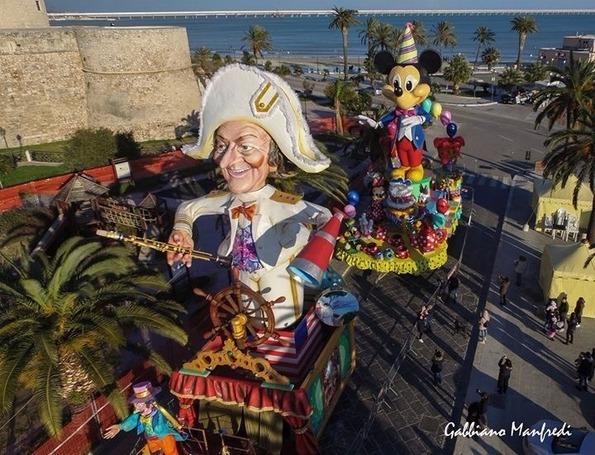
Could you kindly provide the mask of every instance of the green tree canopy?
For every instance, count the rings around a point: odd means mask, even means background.
[[[443,72],[443,78],[453,84],[453,93],[457,95],[460,91],[460,84],[468,82],[472,75],[472,69],[465,57],[461,54],[452,56]]]
[[[135,142],[131,132],[116,133],[106,128],[101,128],[97,129],[81,129],[76,131],[67,142],[64,146],[64,160],[66,165],[74,170],[82,170],[102,165],[109,164],[109,160],[118,157],[137,158],[140,154],[140,145]]]
[[[521,68],[522,53],[524,49],[527,37],[529,34],[537,32],[538,28],[536,20],[530,16],[516,16],[511,22],[511,31],[518,32],[518,54],[517,59],[515,65],[517,69]]]
[[[490,71],[500,62],[501,56],[500,52],[497,48],[493,47],[488,47],[482,51],[481,58],[482,58],[482,62],[488,66],[488,70]]]
[[[474,62],[473,69],[474,72],[476,70],[479,57],[481,49],[484,45],[493,43],[495,39],[495,34],[490,28],[483,26],[479,26],[475,31],[473,36],[473,40],[478,42],[478,46]]]
[[[457,39],[455,29],[449,22],[445,21],[441,21],[437,24],[432,26],[432,32],[430,36],[431,42],[435,45],[440,47],[440,49],[450,47],[454,49],[457,44]]]
[[[334,6],[333,9],[333,16],[328,28],[331,29],[337,29],[341,32],[343,53],[344,73],[344,80],[348,80],[348,32],[349,28],[355,25],[361,25],[361,23],[357,17],[358,11]]]
[[[185,311],[183,307],[168,298],[169,285],[159,272],[139,268],[129,249],[120,245],[112,246],[73,236],[64,242],[52,257],[41,251],[30,257],[26,255],[19,261],[9,261],[3,256],[0,278],[0,407],[4,412],[11,408],[16,393],[22,388],[31,392],[41,421],[51,436],[60,436],[62,429],[62,402],[81,394],[90,394],[96,391],[104,393],[120,417],[127,415],[128,406],[117,385],[114,372],[122,349],[129,349],[140,354],[162,371],[168,373],[172,370],[165,360],[149,346],[133,343],[129,338],[131,328],[142,328],[183,345],[187,342],[187,335],[179,325],[178,316]]]
[[[248,31],[242,39],[247,45],[256,61],[263,56],[264,51],[273,51],[273,43],[269,32],[265,27],[258,25],[254,25],[249,27]]]
[[[550,131],[556,122],[563,120],[567,129],[575,129],[576,123],[585,117],[589,110],[593,110],[595,103],[595,61],[582,60],[576,61],[571,51],[568,67],[561,68],[555,67],[548,67],[552,84],[536,95],[534,102],[534,109],[538,114],[535,121],[536,128],[547,119],[547,127]]]

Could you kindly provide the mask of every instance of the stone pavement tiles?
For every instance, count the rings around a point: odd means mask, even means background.
[[[444,427],[448,421],[458,422],[462,413],[472,359],[466,361],[471,332],[476,339],[475,321],[479,294],[483,285],[483,279],[464,267],[460,273],[459,303],[437,303],[432,327],[433,334],[424,336],[424,344],[418,341],[414,324],[417,311],[432,298],[438,283],[456,262],[451,259],[442,269],[418,276],[373,273],[367,277],[365,272],[351,269],[346,277],[349,288],[362,297],[360,312],[356,326],[357,365],[353,375],[328,423],[320,442],[323,454],[372,454],[441,453],[445,444]],[[435,388],[429,364],[436,348],[445,353],[443,383]],[[412,347],[405,357],[397,375],[392,367],[396,360],[403,357],[403,348],[408,342]],[[455,318],[461,322],[465,333],[455,333]]]

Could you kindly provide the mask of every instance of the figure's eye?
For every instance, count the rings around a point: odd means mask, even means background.
[[[413,76],[410,75],[406,77],[405,84],[405,90],[409,92],[413,90],[413,89],[416,85],[417,81]]]
[[[395,89],[400,87],[401,85],[400,76],[395,76],[395,78],[393,80],[393,86]]]
[[[214,153],[215,157],[221,156],[222,155],[226,152],[228,148],[228,144],[224,142],[220,141],[216,141],[214,145]]]

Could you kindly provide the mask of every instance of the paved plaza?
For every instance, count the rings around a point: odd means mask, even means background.
[[[323,454],[452,454],[521,454],[521,437],[510,434],[511,423],[530,425],[541,419],[552,419],[590,428],[595,424],[595,389],[580,393],[576,388],[574,361],[580,352],[595,347],[595,319],[584,318],[571,346],[565,345],[560,334],[551,342],[543,333],[543,297],[537,281],[540,257],[544,246],[555,240],[538,232],[523,230],[524,223],[531,217],[532,180],[541,176],[529,173],[511,178],[507,207],[496,256],[484,258],[493,263],[491,276],[482,276],[462,263],[459,274],[461,283],[458,303],[437,303],[432,333],[421,344],[416,338],[414,327],[415,315],[421,306],[432,300],[439,282],[458,260],[452,257],[442,269],[419,277],[371,274],[356,270],[345,270],[348,284],[362,297],[362,306],[356,330],[358,366],[331,418],[321,442]],[[505,437],[453,438],[445,436],[446,425],[462,428],[466,415],[465,405],[477,400],[477,387],[492,394],[488,416],[489,428],[507,430]],[[513,260],[522,254],[528,258],[528,269],[522,286],[511,285],[508,304],[504,309],[498,305],[497,278],[500,273],[513,277]],[[504,352],[513,361],[513,370],[508,394],[497,395],[498,360]],[[435,348],[445,352],[444,382],[434,387],[430,365]],[[486,306],[493,315],[486,344],[477,344],[479,314]],[[465,229],[475,229],[473,225],[458,228],[456,236],[465,236]],[[482,255],[483,251],[462,251],[466,255]],[[460,322],[464,330],[456,333],[455,320]]]

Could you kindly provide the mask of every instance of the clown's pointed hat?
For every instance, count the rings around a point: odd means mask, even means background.
[[[407,22],[401,43],[396,61],[399,64],[409,64],[418,62],[418,55],[414,40],[412,34],[413,24]]]

